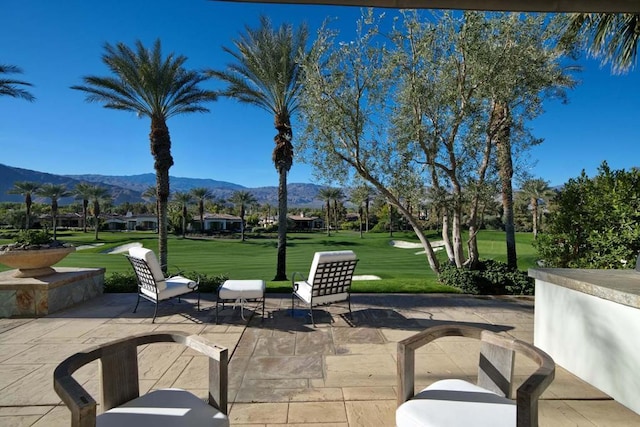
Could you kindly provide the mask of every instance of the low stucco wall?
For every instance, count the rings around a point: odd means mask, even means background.
[[[534,344],[552,356],[556,363],[592,385],[598,388],[635,412],[640,414],[640,373],[638,362],[640,351],[640,273],[630,270],[533,269],[528,272],[535,280]]]

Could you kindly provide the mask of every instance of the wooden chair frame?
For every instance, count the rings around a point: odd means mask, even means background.
[[[136,276],[138,288],[138,295],[136,304],[132,312],[136,313],[141,297],[155,304],[154,314],[153,316],[152,323],[154,323],[157,316],[158,306],[161,301],[169,300],[174,297],[164,299],[160,299],[160,297],[155,278],[147,262],[141,258],[133,257],[129,255],[125,255],[131,264]],[[200,311],[200,299],[201,295],[199,289],[199,283],[200,279],[198,278],[196,285],[192,290],[176,296],[180,302],[180,297],[196,291],[198,296],[197,303],[197,310]],[[150,297],[142,292],[142,287],[155,295],[155,299]],[[169,280],[172,278],[168,278],[164,280]]]
[[[100,345],[72,355],[59,364],[54,371],[54,389],[71,412],[71,427],[93,427],[96,423],[96,401],[71,375],[81,367],[95,360],[100,360],[101,390],[101,407],[103,412],[139,397],[139,384],[137,354],[137,347],[145,344],[171,342],[180,343],[209,357],[209,383],[208,404],[227,416],[228,349],[210,343],[201,337],[180,332],[157,333],[141,334]]]
[[[398,407],[415,395],[415,350],[439,338],[453,336],[473,338],[481,341],[481,345],[477,385],[504,397],[511,398],[514,360],[515,353],[522,354],[537,363],[538,368],[517,390],[516,394],[517,416],[517,427],[538,427],[538,399],[543,392],[554,379],[555,371],[555,364],[552,358],[543,351],[527,343],[486,330],[474,327],[459,325],[445,325],[429,328],[399,342],[397,347],[398,401]]]

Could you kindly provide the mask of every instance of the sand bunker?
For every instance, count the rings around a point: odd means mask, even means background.
[[[390,243],[393,247],[404,249],[412,249],[423,248],[421,243],[410,242],[404,241],[391,240]],[[441,241],[431,241],[431,245],[434,251],[435,252],[443,249],[444,245],[444,241],[440,240]],[[425,254],[424,250],[414,253],[417,255]]]
[[[103,253],[110,254],[118,254],[128,252],[129,249],[133,247],[142,247],[142,243],[138,242],[133,242],[135,243],[131,243],[119,246],[103,251]]]
[[[381,278],[377,276],[373,275],[354,275],[352,278],[353,281],[362,280],[381,280]]]
[[[78,246],[76,246],[76,250],[81,250],[90,249],[104,245],[104,243],[95,243],[93,244],[85,244]]]

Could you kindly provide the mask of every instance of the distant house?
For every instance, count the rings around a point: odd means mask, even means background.
[[[61,213],[56,216],[56,228],[82,228],[84,223],[82,215],[78,213]],[[52,216],[49,214],[44,214],[39,216],[37,220],[31,225],[33,228],[37,228],[41,227],[46,223],[48,227],[52,227]]]
[[[231,232],[240,231],[242,220],[240,217],[234,215],[215,213],[204,213],[204,231],[221,232],[227,231]],[[199,228],[200,217],[196,215],[192,219],[192,223],[197,225]]]
[[[324,222],[321,218],[314,216],[305,216],[304,212],[302,212],[298,215],[288,215],[288,220],[292,222],[293,226],[291,231],[311,231],[315,229],[320,229],[324,227]]]
[[[130,213],[124,216],[120,215],[103,217],[103,223],[106,228],[112,231],[123,230],[131,231],[138,230],[143,231],[150,230],[154,231],[158,229],[158,220],[156,214],[146,214],[134,215]]]

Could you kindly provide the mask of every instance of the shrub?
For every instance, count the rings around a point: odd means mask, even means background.
[[[471,270],[464,268],[457,268],[454,266],[447,266],[443,268],[440,274],[439,279],[441,283],[458,288],[464,293],[478,295],[498,295],[502,294],[523,295],[532,295],[534,290],[534,283],[533,279],[528,277],[526,273],[518,270],[509,268],[505,263],[493,260],[485,260],[480,262],[479,270]]]
[[[25,245],[44,245],[48,244],[52,242],[52,238],[48,231],[44,230],[34,230],[30,229],[28,230],[21,230],[15,238],[16,242],[17,243]]]
[[[132,271],[125,273],[113,273],[105,278],[104,291],[106,293],[137,293],[137,280],[135,275]],[[226,280],[228,279],[228,276],[223,274],[213,275],[199,274],[196,272],[181,272],[179,273],[185,277],[193,278],[195,281],[199,276],[199,288],[202,293],[216,292],[218,286]]]

